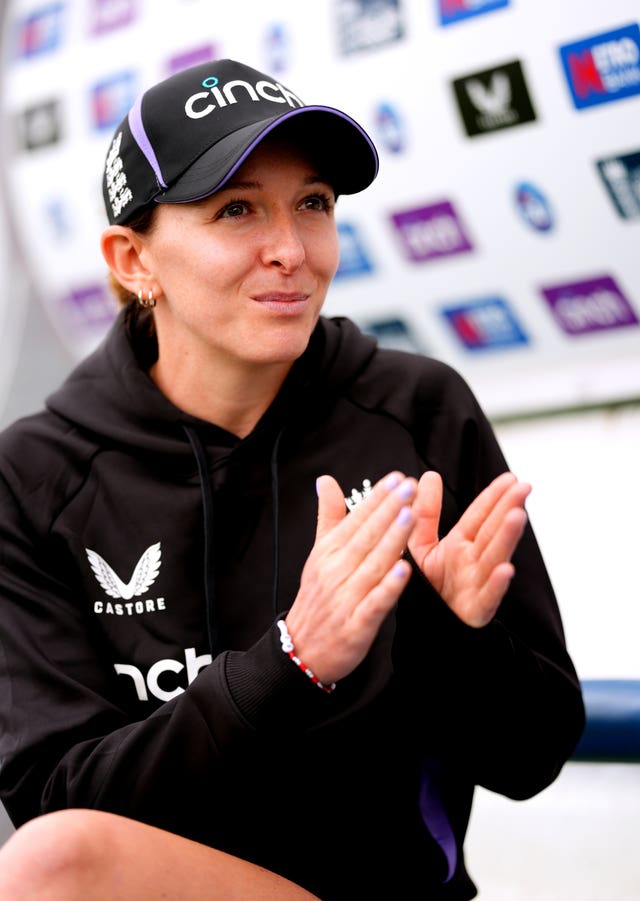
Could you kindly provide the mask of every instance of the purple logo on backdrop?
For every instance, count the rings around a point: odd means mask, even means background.
[[[62,298],[62,306],[74,325],[80,330],[92,330],[98,328],[104,328],[113,322],[116,315],[116,309],[115,300],[104,284],[99,283],[88,285],[72,290]]]
[[[127,71],[113,76],[93,86],[91,93],[94,127],[98,129],[113,128],[122,120],[134,102],[136,94],[136,80],[133,72]]]
[[[138,17],[139,0],[93,0],[91,14],[90,34],[100,34],[128,26]]]
[[[502,348],[528,344],[528,338],[508,304],[501,297],[490,297],[459,305],[443,308],[441,312],[464,347],[471,351]]]
[[[196,65],[210,61],[216,58],[216,51],[213,44],[209,43],[171,57],[168,61],[167,67],[169,74],[174,74]]]
[[[467,18],[508,6],[511,0],[437,0],[441,25],[448,25]]]
[[[546,300],[557,323],[564,332],[572,336],[638,325],[637,316],[613,278],[609,276],[602,276],[593,279],[540,289]]]
[[[408,258],[414,262],[423,262],[446,256],[472,251],[472,245],[452,204],[448,200],[439,203],[392,214],[391,219],[401,239]]]
[[[58,47],[61,41],[63,24],[62,23],[64,4],[59,2],[46,5],[36,10],[15,25],[15,53],[17,57],[28,58],[52,51]]]

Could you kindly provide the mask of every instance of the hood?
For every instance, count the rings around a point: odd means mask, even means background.
[[[143,317],[132,317],[126,309],[121,311],[111,329],[99,347],[75,368],[59,389],[46,399],[47,408],[79,428],[92,433],[101,441],[138,451],[193,460],[191,448],[184,429],[195,429],[204,443],[233,446],[238,440],[223,429],[181,411],[159,391],[147,372],[157,357],[157,344]],[[327,397],[345,389],[370,360],[376,349],[376,340],[362,334],[354,323],[342,317],[328,319],[321,316],[306,351],[294,365],[277,397],[256,428],[277,416],[281,424],[286,422],[288,412],[304,394],[305,404],[310,401],[309,393]]]

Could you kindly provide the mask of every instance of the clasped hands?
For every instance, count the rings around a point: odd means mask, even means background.
[[[515,571],[510,559],[526,525],[525,501],[531,489],[509,472],[502,473],[477,496],[448,534],[440,540],[438,530],[443,494],[442,478],[435,471],[425,472],[419,481],[395,471],[381,479],[363,502],[347,515],[343,490],[334,478],[325,474],[317,480],[318,516],[315,543],[304,566],[298,594],[285,620],[297,654],[323,682],[336,682],[351,672],[365,657],[385,617],[395,605],[411,576],[411,565],[403,556],[407,549],[419,569],[448,606],[468,626],[479,628],[492,621]]]

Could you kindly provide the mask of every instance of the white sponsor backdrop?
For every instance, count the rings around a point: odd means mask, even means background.
[[[95,346],[113,315],[97,238],[105,223],[100,188],[102,166],[113,125],[140,90],[167,74],[171,61],[231,56],[272,74],[309,102],[331,103],[352,113],[371,133],[381,152],[381,174],[367,193],[341,199],[337,210],[343,238],[343,271],[332,290],[325,310],[352,316],[367,327],[400,321],[384,338],[449,360],[467,376],[489,413],[495,416],[640,396],[640,284],[637,256],[640,217],[619,214],[597,171],[596,161],[640,151],[640,99],[638,95],[576,110],[558,48],[593,36],[638,27],[638,0],[542,3],[538,0],[412,0],[365,2],[338,0],[215,3],[210,0],[39,0],[16,0],[8,3],[3,49],[2,140],[13,223],[51,319],[75,358]],[[468,138],[454,95],[453,80],[518,62],[536,118],[522,124]],[[498,71],[467,91],[494,121],[512,119],[513,85]],[[579,334],[567,334],[552,315],[541,289],[583,282],[594,284],[566,301]],[[405,232],[423,262],[412,262],[391,215],[428,207],[431,218]],[[628,36],[610,45],[619,52],[615,71],[631,82],[640,71]],[[518,184],[533,185],[528,210],[538,229],[522,215],[515,199]],[[468,350],[441,310],[462,307],[456,319],[461,334],[485,347]],[[441,5],[458,19],[443,28],[438,13]],[[471,248],[452,254],[463,231]],[[583,57],[583,78],[594,76]]]

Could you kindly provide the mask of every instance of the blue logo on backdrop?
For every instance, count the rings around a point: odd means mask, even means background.
[[[575,107],[582,109],[640,94],[640,25],[634,24],[560,47],[561,58]]]
[[[285,72],[289,65],[290,49],[290,42],[288,33],[284,24],[277,23],[270,26],[267,30],[265,38],[265,50],[267,61],[267,70],[275,74],[279,74]]]
[[[348,223],[341,223],[337,225],[340,249],[340,257],[339,266],[335,277],[336,279],[349,276],[356,276],[368,273],[373,271],[373,266],[368,256],[355,226]]]
[[[515,191],[515,199],[518,210],[526,223],[539,232],[547,232],[551,230],[554,224],[553,214],[549,202],[543,193],[535,186],[525,181],[517,185]]]
[[[464,304],[442,308],[441,312],[458,339],[467,350],[472,351],[496,349],[528,344],[528,338],[507,303],[501,297],[489,297]]]
[[[378,135],[381,143],[386,149],[392,153],[398,153],[405,149],[405,132],[403,123],[395,107],[386,102],[381,102],[377,107],[375,114],[375,121]]]
[[[447,25],[478,15],[508,6],[511,0],[437,0],[437,4],[440,18],[440,25]]]
[[[91,91],[93,124],[95,128],[100,129],[113,128],[123,119],[135,101],[136,95],[136,80],[135,73],[131,71],[126,71],[114,75],[94,85]]]
[[[63,16],[65,3],[59,2],[50,4],[38,8],[27,16],[17,21],[14,27],[15,39],[15,48],[14,55],[19,58],[31,58],[54,50],[61,44],[63,29]]]

